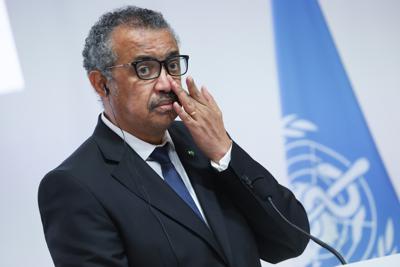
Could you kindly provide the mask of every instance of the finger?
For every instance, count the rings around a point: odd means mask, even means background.
[[[212,102],[212,98],[211,94],[210,94],[205,86],[202,86],[201,91],[201,93],[206,100],[208,102]]]
[[[204,85],[201,89],[201,92],[204,98],[209,104],[209,105],[212,109],[216,111],[220,111],[218,105],[213,97]]]
[[[196,109],[196,102],[192,97],[188,95],[186,91],[183,90],[181,86],[179,86],[177,82],[170,77],[168,77],[169,80],[172,86],[171,85],[172,90],[177,96],[179,100],[180,103],[187,112],[190,113],[194,112]]]
[[[204,97],[198,89],[195,83],[193,78],[190,76],[186,78],[186,83],[189,93],[189,95],[194,99],[200,103],[204,105],[206,104],[206,99],[205,101]]]
[[[194,123],[195,121],[177,102],[174,102],[173,105],[173,107],[175,111],[178,115],[180,119],[184,122],[185,125],[189,125]]]
[[[172,91],[174,92],[180,101],[184,101],[188,96],[188,93],[174,80],[171,76],[167,76],[168,81],[170,82]]]

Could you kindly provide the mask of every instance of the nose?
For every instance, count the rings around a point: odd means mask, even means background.
[[[168,92],[171,91],[171,85],[167,78],[169,74],[168,74],[163,66],[161,69],[161,71],[160,75],[156,80],[155,89],[158,91],[164,92]]]

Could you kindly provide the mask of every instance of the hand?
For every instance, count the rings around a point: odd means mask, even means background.
[[[231,146],[232,142],[227,134],[223,124],[222,113],[212,96],[204,86],[203,86],[199,92],[194,82],[193,78],[189,77],[185,80],[188,88],[189,94],[184,91],[179,84],[168,75],[173,91],[177,96],[181,105],[177,102],[173,103],[174,110],[189,130],[196,144],[210,160],[219,163],[220,159],[225,155]]]

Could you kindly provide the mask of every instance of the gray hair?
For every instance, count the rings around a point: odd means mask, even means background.
[[[134,6],[126,6],[103,14],[99,19],[92,27],[85,41],[84,49],[82,53],[83,57],[83,66],[88,73],[93,70],[100,70],[106,77],[110,78],[111,76],[110,72],[108,72],[107,67],[112,66],[118,57],[114,52],[112,47],[111,32],[117,27],[121,25],[126,25],[130,27],[142,29],[155,29],[153,30],[164,29],[169,30],[178,43],[178,38],[171,27],[166,21],[161,13],[155,11]]]

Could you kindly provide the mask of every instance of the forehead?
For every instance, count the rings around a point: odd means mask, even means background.
[[[111,38],[113,50],[117,57],[117,62],[122,62],[125,60],[132,60],[136,57],[143,56],[149,56],[162,59],[172,52],[178,52],[178,46],[174,37],[169,30],[165,29],[158,30],[150,29],[139,29],[126,26],[118,26],[111,34]]]

